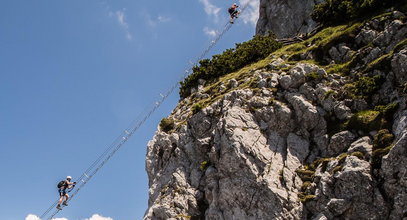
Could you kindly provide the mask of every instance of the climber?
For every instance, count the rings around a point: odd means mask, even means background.
[[[239,7],[235,2],[228,10],[228,11],[230,15],[230,23],[234,24],[233,23],[234,18],[237,18],[240,12],[236,9]]]
[[[66,191],[66,189],[71,189],[75,186],[76,182],[71,182],[72,178],[71,176],[67,176],[65,180],[60,181],[57,186],[59,190],[58,190],[60,197],[58,204],[56,208],[60,210],[62,210],[61,205],[68,206],[67,201],[69,200],[69,196]]]

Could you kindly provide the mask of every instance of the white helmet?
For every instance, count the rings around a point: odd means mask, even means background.
[[[72,179],[72,177],[71,176],[67,176],[66,180],[67,179]]]

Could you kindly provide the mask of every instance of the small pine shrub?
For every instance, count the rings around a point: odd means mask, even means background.
[[[167,133],[169,132],[175,128],[175,121],[171,118],[163,118],[160,123],[159,125],[162,131],[166,132]]]

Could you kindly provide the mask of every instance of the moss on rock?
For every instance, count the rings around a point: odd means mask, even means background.
[[[357,113],[353,115],[349,121],[348,125],[348,129],[359,130],[366,132],[367,132],[374,130],[379,130],[384,122],[380,116],[380,112],[378,111],[370,110],[366,110]]]

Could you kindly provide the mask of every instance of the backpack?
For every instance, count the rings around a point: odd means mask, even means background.
[[[57,186],[57,188],[60,188],[66,185],[66,181],[64,180],[63,180],[59,182]]]

